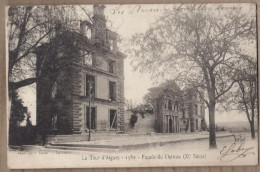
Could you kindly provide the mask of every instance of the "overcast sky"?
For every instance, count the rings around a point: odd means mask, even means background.
[[[124,53],[127,48],[125,43],[129,38],[136,33],[143,33],[148,29],[150,24],[155,22],[158,17],[163,14],[164,9],[172,9],[182,7],[179,5],[166,5],[107,5],[105,9],[105,14],[108,20],[108,26],[114,31],[118,33],[123,41],[119,46],[119,50]],[[141,73],[137,71],[133,71],[131,65],[130,66],[131,57],[127,57],[125,60],[125,99],[132,99],[134,103],[139,104],[142,100],[143,96],[147,93],[147,89],[153,86],[150,76],[146,73]],[[33,87],[26,87],[22,88],[19,92],[24,101],[25,106],[27,106],[32,115],[32,121],[34,125],[35,123],[36,110],[35,86]],[[231,121],[241,121],[247,120],[245,116],[236,112],[231,112],[227,113],[218,113],[216,116],[216,122]],[[84,20],[84,14],[79,7],[78,9],[79,13]],[[244,4],[242,10],[249,10],[249,7]],[[91,12],[92,6],[87,7]],[[195,8],[201,8],[204,6],[198,7]],[[211,8],[213,6],[207,5]],[[228,7],[234,6],[235,5],[232,5]]]

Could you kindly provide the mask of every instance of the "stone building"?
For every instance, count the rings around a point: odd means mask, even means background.
[[[202,130],[202,124],[204,121],[205,113],[205,109],[203,100],[200,96],[204,96],[195,92],[194,89],[181,90],[177,84],[173,81],[168,81],[157,87],[151,88],[149,89],[151,96],[154,108],[155,120],[155,128],[157,132],[162,133],[168,133],[189,132],[193,132]]]
[[[37,125],[40,130],[48,133],[54,129],[56,134],[78,134],[87,133],[90,126],[93,131],[124,131],[124,60],[126,56],[118,50],[117,43],[117,34],[106,27],[106,19],[104,13],[105,5],[93,5],[93,22],[83,21],[80,22],[79,31],[70,31],[61,25],[57,25],[56,32],[56,36],[48,43],[42,45],[35,51],[37,58],[37,73],[38,78],[37,85]],[[88,115],[89,110],[91,110],[91,116]]]

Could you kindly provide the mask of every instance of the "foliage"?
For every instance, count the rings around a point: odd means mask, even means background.
[[[236,81],[234,79],[236,76],[235,72],[241,56],[246,55],[246,52],[241,51],[245,41],[256,37],[256,25],[255,6],[252,6],[252,13],[242,13],[241,10],[223,11],[213,10],[215,11],[193,10],[176,10],[172,12],[167,12],[161,17],[144,33],[133,35],[131,43],[134,45],[130,51],[130,56],[133,57],[132,64],[136,70],[150,72],[154,79],[162,78],[167,79],[174,79],[182,87],[195,88],[200,92],[206,90],[207,96],[203,98],[208,107],[209,113],[210,148],[216,148],[215,123],[215,105],[223,100],[223,96],[232,88]],[[187,9],[190,6],[186,5]]]
[[[140,113],[142,116],[142,118],[145,118],[145,113],[153,113],[153,106],[150,92],[148,92],[143,98],[143,103],[137,104],[139,105],[133,105],[133,104],[132,100],[125,100],[126,108],[135,114]]]
[[[45,42],[48,42],[55,34],[55,30],[60,22],[65,26],[63,27],[72,29],[75,25],[75,19],[76,15],[75,10],[73,6],[13,6],[8,8],[8,39],[9,61],[8,79],[9,85],[9,91],[14,91],[21,87],[29,85],[36,82],[35,70],[36,66],[36,58],[33,52],[35,48]]]
[[[14,120],[12,114],[17,114],[17,112],[11,112],[14,111],[23,111],[24,115],[27,111],[21,105],[17,108],[17,101],[12,99],[16,99],[17,94],[17,90],[22,87],[30,85],[37,81],[36,72],[36,57],[34,53],[35,49],[39,46],[47,42],[48,42],[60,32],[67,30],[75,30],[75,26],[78,27],[77,13],[76,15],[75,7],[71,6],[11,6],[8,10],[8,22],[7,20],[8,34],[9,65],[8,72],[9,98],[11,102],[11,109],[10,124],[9,131],[11,132],[18,133],[19,128],[17,128]],[[25,135],[30,138],[31,129],[30,114],[27,114],[27,125]],[[21,117],[15,121],[22,121],[26,117],[23,115],[19,115],[15,118]],[[16,135],[17,137],[21,135]],[[9,136],[12,138],[12,135]]]
[[[30,117],[31,119],[31,114],[29,112],[25,115],[27,115],[26,122],[26,127],[32,127],[32,123]]]
[[[255,120],[257,119],[258,111],[257,107],[258,109],[257,102],[258,104],[258,99],[257,82],[258,84],[257,75],[257,62],[253,59],[249,57],[245,56],[243,56],[240,61],[241,65],[238,69],[237,67],[236,75],[235,79],[237,84],[235,88],[230,94],[228,100],[227,106],[224,108],[229,109],[233,109],[238,110],[245,113],[249,122],[251,130],[251,136],[253,140],[255,137]]]
[[[133,127],[134,127],[136,122],[137,122],[138,118],[137,113],[133,113],[131,116],[130,121],[130,126]]]
[[[13,144],[19,139],[17,133],[19,127],[21,122],[24,121],[25,117],[25,116],[28,112],[27,106],[26,108],[23,104],[23,102],[21,98],[20,99],[17,92],[14,92],[12,96],[13,101],[12,101],[10,114],[9,123],[9,144]]]
[[[12,99],[11,111],[10,115],[9,126],[9,145],[19,145],[30,144],[34,144],[35,140],[36,132],[35,128],[32,124],[30,119],[31,117],[31,115],[27,108],[23,104],[23,100],[20,98],[19,97],[17,92],[14,92]],[[20,126],[20,125],[25,119],[26,117],[26,126]]]
[[[21,122],[25,119],[25,116],[28,112],[28,108],[23,105],[23,100],[20,98],[19,97],[17,92],[14,92],[13,96],[13,100],[11,106],[10,119],[9,124],[10,128],[12,126],[19,126]]]
[[[143,99],[146,112],[153,113],[154,107],[153,106],[151,94],[149,91],[148,93],[144,95]]]

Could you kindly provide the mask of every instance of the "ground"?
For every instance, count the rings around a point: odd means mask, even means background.
[[[236,133],[236,142],[232,135],[225,137],[217,138],[217,144],[218,148],[214,150],[209,149],[209,143],[208,139],[193,140],[176,142],[177,143],[171,143],[159,146],[148,146],[144,148],[140,148],[128,150],[127,149],[110,151],[109,150],[99,151],[94,150],[88,151],[70,150],[66,150],[43,148],[36,150],[22,151],[12,150],[8,156],[12,160],[11,164],[15,164],[17,166],[25,166],[29,167],[33,166],[38,168],[45,167],[47,162],[48,167],[95,167],[99,166],[106,167],[126,167],[149,166],[202,166],[223,165],[221,166],[230,165],[250,165],[257,164],[258,154],[257,139],[252,140],[249,133]],[[25,163],[26,157],[37,160],[37,165],[26,162]],[[155,136],[147,136],[146,138],[153,137]]]

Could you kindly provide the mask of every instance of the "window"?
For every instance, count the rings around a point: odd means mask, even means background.
[[[203,109],[201,105],[200,108],[200,114],[203,115]]]
[[[117,127],[117,114],[116,110],[110,110],[110,126],[111,130],[112,128],[116,129]]]
[[[178,102],[176,100],[174,107],[174,111],[178,111]]]
[[[199,100],[201,102],[203,102],[203,98],[201,94],[200,93]]]
[[[83,52],[82,57],[83,55],[83,64],[88,66],[92,66],[93,62],[93,60],[92,55],[88,52]]]
[[[86,32],[86,36],[90,41],[91,37],[91,28],[87,27]]]
[[[113,82],[109,81],[109,97],[111,101],[115,101],[116,99],[116,82]]]
[[[172,102],[170,101],[168,101],[168,110],[172,110]]]
[[[81,21],[80,24],[80,33],[87,37],[89,39],[91,39],[91,30],[90,23],[87,21]]]
[[[113,50],[113,40],[110,39],[109,42],[109,46],[110,50]]]
[[[108,63],[108,72],[111,73],[115,73],[115,61],[110,60]]]
[[[53,99],[56,98],[57,92],[57,83],[55,82],[52,89],[51,96]]]
[[[95,77],[91,75],[88,75],[87,73],[86,78],[86,97],[89,97],[89,90],[91,94],[91,97],[95,97]]]
[[[111,38],[108,40],[109,48],[110,50],[115,51],[117,50],[117,39],[115,38]]]
[[[195,105],[195,115],[198,115],[198,107],[199,106]]]
[[[96,108],[95,107],[91,107],[91,120],[90,118],[91,122],[91,129],[96,129]],[[89,107],[87,107],[86,110],[86,125],[88,129],[90,128],[89,125]]]

